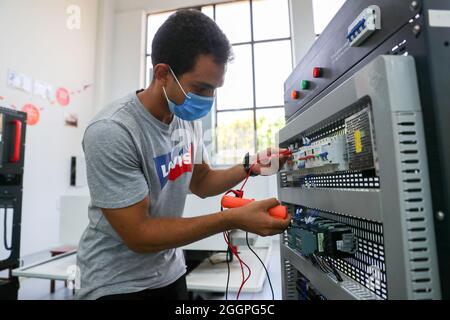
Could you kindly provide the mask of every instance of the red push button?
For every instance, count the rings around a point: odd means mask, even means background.
[[[323,68],[322,68],[317,67],[313,69],[313,77],[316,78],[321,78],[323,75]]]
[[[291,96],[292,100],[299,100],[300,98],[300,92],[298,91],[292,91]]]

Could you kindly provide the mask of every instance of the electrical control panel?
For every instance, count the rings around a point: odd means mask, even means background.
[[[450,69],[450,28],[440,20],[450,9],[450,2],[437,0],[362,0],[346,2],[285,82],[285,110],[287,125],[279,133],[279,146],[293,151],[293,159],[279,172],[278,185],[279,200],[289,207],[293,216],[305,215],[294,219],[293,226],[282,237],[281,254],[284,276],[283,298],[298,299],[292,285],[299,276],[328,299],[450,299],[450,249],[450,219],[445,219],[450,212],[450,140],[447,130],[450,114],[448,103],[450,99],[449,74],[441,71]],[[315,223],[323,220],[337,225],[345,231],[335,237],[348,239],[335,246],[334,252],[326,252],[325,232]],[[356,246],[350,249],[347,257],[338,249],[350,244],[350,237],[356,241]],[[332,265],[336,270],[327,272]]]
[[[311,281],[327,299],[329,292],[340,293],[336,298],[341,299],[351,297],[355,299],[418,299],[439,297],[440,291],[432,217],[431,200],[421,107],[418,95],[415,61],[410,57],[380,56],[319,101],[301,116],[294,119],[279,133],[280,147],[289,149],[294,156],[279,173],[279,199],[288,207],[293,218],[292,225],[282,237],[282,256],[290,256],[289,260],[307,279],[322,279]],[[410,279],[419,279],[412,290]],[[350,292],[347,286],[354,286]]]

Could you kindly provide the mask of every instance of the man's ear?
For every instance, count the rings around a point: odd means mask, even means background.
[[[154,80],[155,80],[160,83],[164,86],[166,86],[170,76],[170,70],[168,65],[166,64],[156,64],[158,65],[154,66]]]

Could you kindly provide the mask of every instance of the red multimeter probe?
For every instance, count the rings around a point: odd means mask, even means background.
[[[248,179],[248,176],[247,179],[241,189],[242,190],[232,190],[226,193],[221,202],[222,207],[227,209],[231,209],[243,207],[255,201],[255,199],[243,199],[244,194],[243,189]],[[288,212],[287,207],[280,205],[269,210],[269,214],[273,217],[277,219],[281,219],[283,220],[287,218]],[[287,156],[292,156],[292,152],[290,150],[286,150],[280,153],[280,155]],[[234,193],[235,197],[229,196],[230,193]]]
[[[255,199],[244,199],[241,197],[234,197],[226,195],[222,198],[222,201],[221,203],[223,208],[230,209],[243,207],[253,202],[255,202]],[[269,214],[274,218],[283,220],[286,219],[288,213],[286,207],[280,205],[269,210]]]
[[[287,156],[291,156],[293,155],[292,151],[288,150],[284,150],[286,151],[280,152],[280,155]]]
[[[243,185],[240,190],[231,190],[226,193],[222,199],[221,204],[222,208],[231,209],[243,207],[255,201],[255,199],[243,199],[244,193],[243,189],[250,175],[249,174]],[[269,214],[274,218],[284,220],[288,217],[288,212],[287,207],[279,205],[269,210]],[[292,153],[289,149],[280,153],[280,155],[288,156],[292,156]],[[234,197],[228,195],[232,192],[236,196]]]

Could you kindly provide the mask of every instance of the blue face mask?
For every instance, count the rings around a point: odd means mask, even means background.
[[[170,70],[175,79],[185,96],[185,101],[180,105],[178,105],[169,99],[165,88],[163,86],[163,90],[167,100],[170,111],[178,117],[186,121],[193,121],[198,120],[206,116],[211,110],[214,104],[215,97],[207,97],[201,96],[191,93],[186,94],[185,90],[183,88],[171,68]]]

